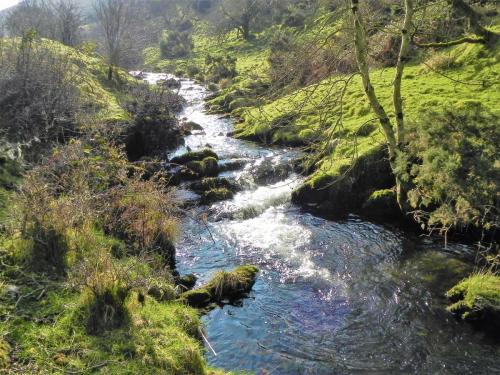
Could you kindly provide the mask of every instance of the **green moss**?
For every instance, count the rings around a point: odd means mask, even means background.
[[[213,303],[222,303],[225,301],[233,302],[243,297],[250,292],[255,282],[259,269],[254,266],[248,265],[246,266],[241,266],[230,272],[224,271],[217,272],[208,283],[197,289],[183,293],[180,297],[181,301],[193,307],[204,308]]]
[[[401,218],[402,214],[397,202],[396,193],[394,189],[381,189],[373,192],[363,204],[362,208],[362,212],[366,215],[370,217],[375,217],[382,218],[385,220],[398,220]]]
[[[200,161],[191,161],[186,163],[186,166],[191,170],[196,173],[198,177],[214,177],[218,175],[219,171],[218,165],[218,161],[215,157],[207,157]]]
[[[236,190],[236,186],[229,181],[225,178],[206,177],[202,179],[202,180],[191,184],[190,187],[192,190],[200,194],[212,189],[224,188],[232,191]]]
[[[180,156],[172,158],[171,162],[177,164],[187,164],[188,162],[195,161],[201,161],[206,158],[210,157],[218,160],[218,157],[216,153],[209,149],[204,149],[200,151],[189,152]]]
[[[207,204],[215,203],[216,202],[231,199],[233,198],[234,194],[232,191],[226,188],[214,188],[207,191],[203,192],[202,197],[202,203]]]
[[[479,273],[471,276],[463,280],[447,292],[446,296],[451,299],[454,303],[447,308],[449,311],[458,315],[465,320],[472,320],[481,319],[484,313],[495,314],[496,318],[500,317],[500,276],[490,273]]]
[[[202,308],[208,306],[212,301],[212,296],[209,291],[205,288],[200,288],[198,289],[189,291],[182,293],[179,300],[184,303],[192,307],[198,308]]]
[[[230,272],[223,271],[217,272],[204,288],[209,291],[215,301],[220,302],[225,299],[234,300],[251,291],[256,279],[256,277],[259,271],[257,267],[249,265],[245,266],[241,266]]]

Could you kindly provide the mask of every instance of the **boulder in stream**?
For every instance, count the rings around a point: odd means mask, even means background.
[[[224,271],[217,272],[209,282],[200,288],[195,290],[189,291],[180,295],[180,300],[193,307],[200,308],[208,307],[211,303],[216,303],[220,304],[226,302],[233,303],[247,295],[251,290],[256,280],[257,275],[259,271],[257,267],[249,265],[241,266],[230,272]]]
[[[184,165],[192,161],[200,161],[208,157],[210,157],[214,158],[218,160],[218,158],[217,154],[213,151],[209,149],[204,149],[202,150],[189,152],[171,159],[171,163]]]

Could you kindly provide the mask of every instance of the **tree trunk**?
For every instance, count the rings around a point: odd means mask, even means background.
[[[481,15],[476,12],[469,4],[462,0],[448,0],[448,1],[456,12],[465,17],[469,20],[470,27],[472,32],[480,36],[484,39],[486,45],[493,47],[499,42],[500,35],[485,28],[480,24]]]
[[[401,45],[396,66],[395,77],[393,83],[393,103],[396,120],[396,134],[397,150],[401,152],[404,148],[405,142],[405,121],[402,94],[402,80],[405,64],[408,59],[408,54],[410,47],[411,34],[410,30],[413,26],[413,17],[414,9],[413,0],[405,0],[405,16],[401,32]],[[407,195],[409,188],[408,183],[402,180],[399,174],[395,172],[397,195],[398,204],[404,212],[409,209]]]
[[[359,12],[359,0],[351,0],[351,9],[355,27],[354,38],[355,52],[357,64],[362,78],[363,87],[372,109],[376,115],[380,123],[387,142],[390,165],[395,177],[398,204],[403,212],[407,211],[408,207],[406,194],[408,186],[403,180],[397,171],[396,164],[396,158],[399,152],[403,152],[404,142],[404,116],[403,103],[401,95],[401,83],[410,43],[410,35],[409,30],[412,25],[413,9],[413,0],[405,0],[405,6],[406,10],[404,24],[401,31],[402,37],[402,41],[396,68],[396,74],[393,85],[393,103],[396,114],[396,132],[386,111],[380,102],[371,81],[368,63],[368,46],[366,32],[363,20]]]
[[[107,77],[109,81],[111,81],[113,77],[113,68],[111,64],[108,67],[108,75]]]
[[[250,38],[250,23],[251,15],[249,14],[245,14],[242,16],[241,23],[241,29],[243,36],[244,40],[249,40]]]

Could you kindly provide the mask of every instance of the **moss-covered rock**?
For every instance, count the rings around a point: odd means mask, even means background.
[[[224,188],[233,192],[237,190],[237,186],[233,183],[231,183],[228,179],[224,178],[207,177],[202,179],[201,181],[197,181],[191,184],[190,187],[194,192],[201,194],[208,191],[213,189]]]
[[[453,303],[446,309],[466,321],[472,322],[477,324],[491,332],[500,333],[500,276],[490,273],[475,274],[463,280],[447,292],[446,295]]]
[[[218,160],[218,158],[217,154],[213,151],[209,149],[204,149],[199,151],[189,152],[180,156],[171,159],[171,163],[185,165],[190,162],[195,161],[201,161],[206,158],[210,157],[214,158]]]
[[[257,267],[249,265],[241,266],[230,272],[225,271],[221,271],[215,274],[209,282],[198,289],[189,291],[181,294],[179,300],[187,304],[192,307],[200,308],[204,308],[208,306],[212,303],[217,303],[219,304],[227,302],[232,303],[242,298],[250,292],[256,280],[257,275],[259,271]]]
[[[188,275],[179,276],[176,280],[176,284],[182,288],[184,290],[191,290],[195,286],[197,281],[197,277],[193,274],[186,274]]]
[[[202,193],[202,203],[205,204],[209,204],[214,203],[220,201],[231,199],[234,197],[234,192],[226,188],[215,188],[209,190]]]
[[[0,338],[0,369],[5,369],[9,367],[10,357],[11,346],[4,340]]]
[[[391,220],[401,219],[402,213],[398,205],[396,193],[394,189],[383,189],[374,191],[364,203],[361,209],[362,214],[366,216],[378,219]]]
[[[194,172],[200,177],[214,177],[218,175],[219,171],[218,165],[218,161],[215,157],[207,157],[200,161],[190,161],[185,166]]]
[[[212,301],[212,296],[208,290],[204,288],[199,288],[201,289],[192,290],[182,293],[179,299],[181,301],[192,307],[199,308],[203,308],[209,305]]]
[[[209,281],[205,287],[205,289],[209,291],[212,296],[214,302],[221,302],[226,299],[231,302],[242,298],[246,294],[250,292],[256,280],[257,275],[259,271],[257,267],[249,265],[245,266],[241,266],[230,272],[222,271],[215,274],[213,278]]]
[[[301,186],[293,192],[292,197],[293,202],[307,208],[310,208],[322,213],[333,215],[341,215],[352,210],[359,209],[370,196],[374,190],[385,189],[394,184],[394,179],[387,158],[386,148],[380,147],[356,159],[351,165],[347,165],[335,174],[322,174],[316,173],[311,177]]]

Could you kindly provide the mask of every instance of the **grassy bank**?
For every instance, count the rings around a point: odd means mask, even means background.
[[[179,228],[179,203],[161,175],[145,177],[145,168],[140,164],[129,162],[115,128],[125,121],[132,121],[134,114],[127,110],[125,103],[130,99],[130,87],[137,83],[123,71],[117,69],[114,81],[107,81],[107,64],[91,50],[75,50],[47,40],[36,41],[33,48],[51,52],[57,62],[64,58],[66,79],[77,89],[82,110],[78,113],[78,135],[58,144],[29,166],[6,155],[0,159],[0,307],[0,373],[62,374],[69,373],[219,374],[223,372],[209,368],[203,358],[200,313],[179,300],[175,269],[175,241]],[[16,41],[4,40],[5,46]]]

